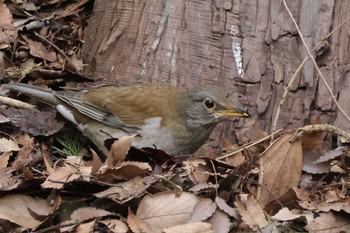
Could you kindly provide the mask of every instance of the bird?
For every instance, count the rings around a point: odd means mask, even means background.
[[[125,136],[140,135],[133,138],[132,145],[137,148],[152,147],[163,151],[172,156],[192,154],[198,150],[207,140],[216,125],[228,118],[243,117],[250,117],[249,113],[236,105],[234,100],[219,84],[205,84],[192,89],[185,89],[167,84],[139,84],[122,86],[118,85],[103,85],[79,91],[57,91],[33,85],[21,83],[11,83],[2,85],[12,91],[21,93],[53,106],[62,116],[72,123],[98,147],[104,154],[108,155],[108,150],[105,145],[105,140],[113,138],[117,139]]]

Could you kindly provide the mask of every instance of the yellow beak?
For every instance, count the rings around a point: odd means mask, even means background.
[[[242,110],[238,109],[234,109],[232,110],[220,110],[215,112],[215,115],[219,117],[243,117],[248,118],[246,117],[250,117],[252,116],[248,113]]]

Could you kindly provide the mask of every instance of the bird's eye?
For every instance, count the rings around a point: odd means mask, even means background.
[[[207,99],[207,100],[204,101],[204,105],[209,109],[214,109],[215,107],[215,103],[212,101]]]

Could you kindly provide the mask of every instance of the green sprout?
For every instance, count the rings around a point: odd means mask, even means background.
[[[79,133],[75,133],[70,130],[66,130],[68,129],[64,130],[63,129],[62,135],[56,138],[57,141],[62,145],[63,149],[60,149],[56,147],[54,147],[52,148],[56,150],[60,153],[69,156],[76,156],[80,151],[83,147],[84,142],[80,140]]]

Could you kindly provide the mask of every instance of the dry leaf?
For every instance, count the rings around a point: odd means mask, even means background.
[[[183,224],[187,223],[191,218],[192,212],[199,199],[196,195],[184,191],[180,197],[176,198],[174,192],[164,192],[162,193],[158,193],[152,196],[145,196],[140,203],[137,212],[137,217],[147,224],[147,225],[154,233],[161,232],[165,228]]]
[[[307,132],[303,133],[300,139],[301,140],[302,148],[303,152],[310,151],[316,151],[320,152],[324,150],[324,140],[325,132],[321,131],[315,131],[311,132]],[[321,123],[320,116],[316,116],[316,118],[315,119],[311,119],[312,122],[311,123],[312,125]]]
[[[40,111],[37,109],[18,109],[10,107],[1,111],[10,119],[12,124],[20,128],[24,132],[36,136],[42,135],[45,136],[49,136],[56,133],[63,128],[64,124],[63,122],[58,122],[54,117],[49,114],[45,112]]]
[[[190,223],[182,225],[178,225],[173,227],[166,228],[161,232],[168,233],[213,233],[212,227],[210,223],[200,222],[193,222],[195,223]]]
[[[15,151],[19,151],[20,149],[19,147],[13,140],[4,138],[0,138],[0,152],[6,152]]]
[[[238,220],[240,220],[239,214],[238,213],[236,209],[229,206],[222,198],[218,197],[216,197],[215,200],[216,203],[219,208],[232,217],[233,217]]]
[[[286,221],[295,219],[300,217],[302,215],[297,214],[293,214],[287,207],[286,207],[282,208],[282,209],[278,211],[278,213],[271,217],[274,219],[278,221]]]
[[[22,34],[22,38],[28,43],[28,46],[30,50],[30,54],[35,57],[41,58],[50,62],[54,62],[57,60],[57,56],[55,52],[51,51],[50,51],[40,42],[32,40],[26,36]]]
[[[49,205],[45,199],[33,198],[29,196],[21,195],[9,195],[1,198],[0,201],[0,219],[5,219],[17,224],[23,227],[29,228],[33,228],[37,227],[41,222],[34,217],[36,216],[47,216],[50,212],[52,207]],[[35,216],[32,215],[35,214]]]
[[[100,158],[94,150],[90,149],[90,150],[92,154],[92,160],[90,161],[85,162],[84,166],[85,165],[87,167],[91,167],[91,175],[95,175],[98,172],[102,165],[102,162]]]
[[[242,195],[241,193],[235,202],[235,205],[245,224],[247,224],[250,228],[254,230],[261,229],[267,226],[269,224],[268,223],[264,214],[263,210],[253,195],[249,195],[245,202],[244,198],[245,199],[247,195],[246,194]]]
[[[13,153],[9,151],[7,152],[2,152],[0,155],[0,168],[4,168],[7,167],[9,159],[12,154]]]
[[[4,191],[8,190],[12,190],[17,188],[22,182],[18,177],[14,177],[11,173],[15,170],[12,168],[0,168],[0,178],[1,176],[0,183],[0,190]]]
[[[129,206],[128,210],[128,214],[127,221],[128,225],[132,231],[132,232],[137,233],[145,232],[146,233],[152,233],[152,232],[148,227],[146,223],[141,220],[138,216],[134,215]]]
[[[344,154],[345,154],[345,148],[343,147],[339,147],[333,150],[330,150],[326,152],[322,155],[314,162],[316,163],[320,163],[332,160]]]
[[[225,157],[225,162],[230,165],[235,167],[240,165],[245,161],[245,157],[243,156],[242,152],[238,152],[234,154],[233,155],[226,158]],[[237,147],[230,143],[226,138],[222,137],[221,136],[221,140],[222,148],[226,151],[234,151]]]
[[[79,178],[80,176],[76,174],[76,171],[72,168],[68,166],[64,167],[61,167],[57,169],[52,173],[48,176],[44,183],[43,183],[40,185],[44,188],[52,188],[59,189],[63,187],[65,185],[64,184]]]
[[[13,25],[13,18],[11,13],[4,1],[0,1],[0,20],[2,27],[0,35],[0,49],[4,49],[10,47],[10,43],[13,43],[17,37],[17,31],[18,31]]]
[[[124,161],[120,163],[118,167],[109,168],[105,165],[100,168],[99,172],[101,175],[97,178],[101,181],[111,183],[116,179],[132,179],[138,176],[143,176],[152,169],[150,165],[148,163],[138,162],[128,161],[126,162]]]
[[[306,225],[306,229],[311,232],[324,233],[338,233],[343,231],[346,232],[350,230],[350,218],[339,214],[334,214],[333,212],[330,212],[326,213],[320,213],[320,216],[315,218]]]
[[[228,233],[230,230],[232,223],[231,223],[228,215],[224,212],[218,209],[217,209],[210,220],[210,222],[215,233]]]
[[[125,136],[114,141],[108,154],[108,156],[105,162],[105,164],[109,166],[110,167],[114,167],[118,165],[122,160],[123,162],[125,158],[132,145],[132,141],[135,136],[136,135],[131,135],[133,136]]]
[[[80,222],[91,219],[98,218],[111,215],[116,215],[113,213],[102,209],[98,209],[91,207],[84,207],[82,208],[76,209],[71,215],[71,220],[67,222],[69,223]]]
[[[317,163],[315,161],[319,160],[320,156],[320,153],[315,151],[308,151],[304,153],[302,166],[302,170],[312,174],[317,174],[328,173],[330,168],[330,161],[321,162]]]
[[[292,136],[291,134],[285,134],[278,138],[271,147],[262,154],[261,159],[261,174],[262,186],[265,188],[260,188],[259,202],[263,208],[267,203],[280,197],[292,187],[297,187],[300,181],[301,174],[302,160],[302,150],[300,140],[290,143]]]
[[[82,223],[77,226],[74,230],[75,233],[80,233],[93,232],[93,228],[96,221],[97,220],[94,220],[86,223]]]
[[[116,201],[120,204],[122,204],[132,199],[142,196],[146,190],[150,185],[148,184],[144,184],[144,182],[142,182],[142,178],[139,176],[125,182],[119,183],[118,186],[111,187],[106,190],[102,191],[103,192],[95,193],[94,195],[99,198],[108,198],[112,199]]]
[[[190,191],[197,194],[200,192],[209,192],[215,190],[219,188],[219,185],[218,184],[204,183],[200,183],[202,184],[197,184],[191,187],[189,190]]]
[[[210,199],[208,198],[204,198],[199,201],[194,208],[191,218],[189,221],[189,223],[198,222],[204,221],[205,220],[212,216],[215,211],[217,207],[215,203]]]
[[[186,172],[186,175],[188,175],[188,177],[194,184],[198,184],[207,183],[208,179],[209,179],[210,175],[204,172],[208,171],[207,165],[205,160],[203,159],[189,159],[183,162],[184,166],[183,168]]]

